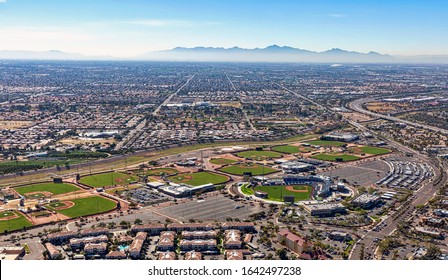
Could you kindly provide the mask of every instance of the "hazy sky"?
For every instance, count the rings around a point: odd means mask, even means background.
[[[243,47],[247,48],[262,47],[274,44],[290,46],[319,51],[336,48],[365,52],[373,50],[383,53],[408,55],[421,54],[448,54],[448,1],[428,0],[415,1],[411,0],[359,0],[355,1],[345,0],[315,0],[311,1],[287,0],[224,0],[183,0],[16,0],[0,0],[0,50],[48,50],[52,49],[89,54],[99,54],[119,56],[131,56],[154,50],[170,49],[179,46],[189,47],[202,46]]]

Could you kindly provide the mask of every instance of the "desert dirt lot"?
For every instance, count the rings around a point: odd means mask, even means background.
[[[4,129],[15,129],[23,127],[26,127],[32,124],[32,122],[30,121],[10,121],[0,120],[0,127],[2,127]]]

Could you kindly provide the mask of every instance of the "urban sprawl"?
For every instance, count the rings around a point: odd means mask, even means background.
[[[448,259],[448,196],[447,179],[448,157],[448,66],[294,64],[93,62],[9,61],[0,61],[0,259],[150,259],[154,260],[349,259]]]

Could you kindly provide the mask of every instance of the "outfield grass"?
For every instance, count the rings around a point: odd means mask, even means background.
[[[318,140],[313,140],[315,141],[306,142],[312,145],[321,146],[334,146],[339,147],[345,145],[346,145],[346,143],[338,141],[334,141]]]
[[[373,155],[380,155],[387,154],[391,152],[390,150],[384,148],[372,147],[368,146],[364,146],[364,147],[355,148],[355,150],[358,149],[363,153]]]
[[[210,183],[215,184],[220,184],[225,183],[228,179],[227,177],[219,174],[208,172],[195,172],[197,173],[180,174],[172,176],[169,177],[169,180],[176,183],[183,183],[188,184],[193,186],[197,186],[206,184]]]
[[[221,168],[220,171],[235,175],[243,175],[245,171],[246,172],[252,172],[252,175],[257,176],[255,175],[260,175],[264,174],[265,175],[273,173],[279,170],[277,170],[267,166],[262,167],[264,166],[258,164],[254,164],[248,163],[250,164],[237,164]]]
[[[245,151],[237,153],[236,155],[243,158],[249,158],[249,159],[261,161],[264,160],[271,158],[278,158],[282,157],[282,154],[274,151],[266,151],[248,150],[250,151]]]
[[[222,165],[231,164],[237,162],[236,160],[224,158],[212,158],[214,159],[210,159],[210,163],[218,165]]]
[[[27,219],[19,212],[17,211],[13,211],[14,214],[18,215],[18,217],[14,219],[0,221],[0,233],[2,233],[6,231],[10,231],[22,229],[26,227],[32,226],[32,223]],[[13,215],[12,212],[8,211],[4,211],[0,212],[0,217],[4,217],[11,216]],[[8,214],[5,216],[5,212],[6,213]]]
[[[67,209],[59,210],[54,210],[71,218],[95,214],[105,212],[114,209],[116,206],[116,202],[99,196],[93,196],[89,197],[70,200],[75,203],[73,207]],[[48,207],[51,208],[51,206]]]
[[[81,189],[74,185],[65,183],[60,184],[52,183],[42,183],[38,184],[35,184],[19,187],[13,189],[22,195],[26,195],[27,193],[38,192],[40,191],[45,192],[50,192],[54,195],[68,193],[76,191]]]
[[[259,186],[255,187],[256,192],[257,191],[262,191],[268,193],[268,200],[283,202],[283,198],[285,195],[288,196],[293,196],[295,197],[295,201],[304,200],[309,200],[311,197],[312,191],[312,187],[310,186],[298,185],[297,186],[293,186],[293,188],[298,190],[302,190],[306,189],[308,191],[306,192],[295,192],[287,190],[286,191],[286,186]]]
[[[137,177],[135,176],[117,172],[107,172],[109,173],[104,173],[92,175],[89,175],[81,178],[79,181],[81,183],[94,188],[115,185],[125,185],[129,183],[129,182],[136,181]]]
[[[155,168],[153,169],[147,170],[145,174],[151,176],[160,176],[163,174],[167,175],[171,175],[175,174],[179,172],[177,169],[171,168]]]
[[[359,157],[353,155],[343,154],[328,154],[322,153],[324,154],[319,154],[312,156],[312,158],[320,160],[329,161],[337,161],[336,159],[341,157],[343,162],[354,161],[360,159]]]
[[[297,153],[301,152],[301,151],[300,147],[291,145],[284,145],[280,146],[276,146],[271,148],[273,151],[290,154]]]

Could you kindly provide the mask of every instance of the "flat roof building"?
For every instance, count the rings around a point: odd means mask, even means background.
[[[363,193],[351,201],[351,203],[355,206],[365,209],[367,209],[371,208],[375,206],[379,203],[380,199],[380,197],[379,196],[366,193]]]
[[[319,203],[315,204],[306,204],[304,205],[304,209],[313,216],[331,216],[338,213],[346,213],[346,208],[340,203]]]

